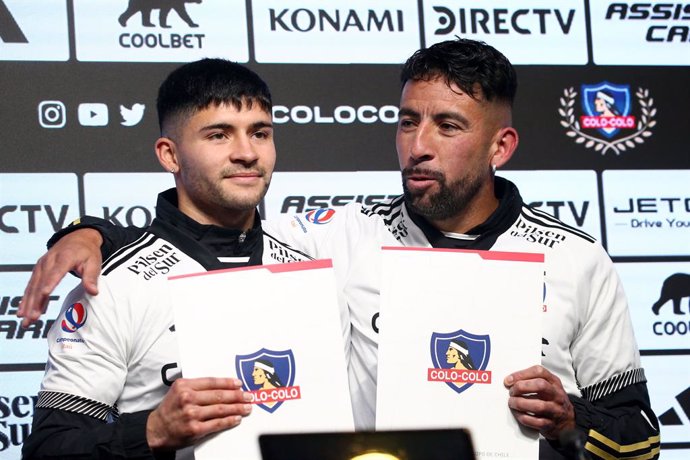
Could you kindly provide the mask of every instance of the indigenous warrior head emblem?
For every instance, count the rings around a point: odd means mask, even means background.
[[[657,110],[654,106],[654,101],[648,89],[638,87],[632,95],[631,85],[615,84],[605,81],[594,84],[583,84],[579,93],[574,87],[564,89],[558,112],[561,118],[560,123],[566,130],[565,134],[576,143],[603,155],[610,151],[617,155],[645,143],[653,134],[653,129],[656,125]],[[577,110],[577,99],[580,100],[581,110]],[[634,102],[637,109],[633,107]]]
[[[583,110],[589,120],[593,120],[592,127],[596,127],[601,134],[610,139],[614,136],[622,129],[631,129],[635,128],[635,117],[629,117],[631,110],[631,104],[630,89],[629,85],[617,85],[607,82],[603,82],[595,85],[582,85],[582,104]]]
[[[291,350],[275,351],[263,348],[255,353],[244,355],[237,355],[235,361],[237,376],[243,383],[243,390],[254,393],[254,403],[271,414],[278,409],[284,401],[300,398],[299,387],[293,386],[295,378],[295,360]]]
[[[491,372],[486,370],[490,356],[490,339],[488,335],[481,335],[471,334],[461,329],[450,333],[432,333],[430,344],[431,357],[434,368],[428,369],[428,381],[444,382],[457,393],[461,393],[476,383],[491,383]]]

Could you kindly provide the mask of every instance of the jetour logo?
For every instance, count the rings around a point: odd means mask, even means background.
[[[246,355],[237,355],[235,361],[237,375],[243,383],[243,389],[252,393],[254,397],[253,403],[270,413],[275,412],[284,402],[301,398],[300,386],[294,386],[295,374],[295,359],[291,350],[275,351],[263,348],[254,353]]]
[[[457,393],[461,393],[474,384],[491,384],[491,371],[486,370],[490,356],[490,336],[472,334],[461,330],[449,333],[432,333],[430,344],[432,360],[434,367],[427,370],[427,380],[431,382],[444,382]]]
[[[564,89],[558,111],[561,117],[560,124],[567,130],[566,135],[586,148],[592,148],[603,155],[610,150],[617,155],[645,142],[652,134],[652,129],[656,124],[655,116],[657,112],[654,102],[647,89],[639,88],[635,93],[641,114],[638,118],[632,115],[632,103],[629,85],[618,85],[604,81],[600,83],[591,85],[583,84],[581,88],[581,105],[583,114],[578,119],[575,115],[575,105],[578,92],[572,87]]]
[[[336,212],[333,208],[321,208],[309,211],[305,214],[305,218],[308,222],[319,225],[325,224],[331,221],[334,216]]]
[[[74,303],[66,310],[63,321],[62,319],[61,326],[62,330],[68,333],[73,333],[85,324],[87,317],[87,311],[82,303]]]

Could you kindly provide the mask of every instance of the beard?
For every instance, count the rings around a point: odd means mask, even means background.
[[[405,168],[402,172],[404,197],[406,204],[412,211],[430,221],[445,220],[463,214],[478,194],[483,182],[481,177],[476,175],[465,177],[449,184],[442,172],[412,167],[414,168]],[[407,186],[407,177],[414,173],[428,175],[437,181],[439,188],[435,193],[427,190],[419,192],[409,190]]]

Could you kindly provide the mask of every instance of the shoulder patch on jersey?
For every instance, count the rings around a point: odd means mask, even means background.
[[[144,281],[159,279],[163,276],[168,274],[174,266],[181,262],[184,257],[182,251],[170,242],[151,233],[147,232],[134,242],[117,251],[105,262],[102,275],[106,276],[116,270]]]
[[[287,263],[311,260],[315,258],[306,253],[292,247],[288,244],[277,239],[273,236],[264,231],[264,251],[270,258],[278,263]]]
[[[404,200],[402,195],[395,198],[369,206],[363,206],[361,209],[361,213],[367,216],[371,216],[376,215],[381,217],[384,221],[388,225],[402,213],[402,204]]]
[[[516,225],[522,220],[526,228],[529,227],[533,230],[554,233],[559,233],[564,240],[568,234],[578,237],[591,243],[595,243],[596,239],[583,231],[566,224],[549,214],[526,205],[524,205],[521,211],[520,216]]]
[[[102,263],[102,275],[105,276],[113,270],[129,260],[131,256],[142,249],[152,245],[158,238],[158,237],[151,233],[147,232],[133,242],[124,246],[116,251],[107,259]]]
[[[304,214],[306,220],[313,224],[320,225],[329,223],[335,215],[336,210],[332,208],[320,208],[309,211]]]

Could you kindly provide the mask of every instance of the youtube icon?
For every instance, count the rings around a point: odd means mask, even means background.
[[[83,126],[104,126],[108,125],[109,116],[108,115],[108,108],[106,104],[100,103],[81,103],[78,107],[78,121]]]

